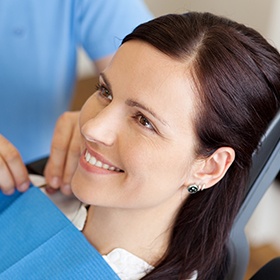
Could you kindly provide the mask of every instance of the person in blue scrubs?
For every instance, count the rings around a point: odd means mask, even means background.
[[[6,164],[10,173],[15,173],[16,167],[12,167],[6,162],[13,159],[13,163],[19,160],[18,154],[9,155],[7,151],[12,151],[14,146],[20,154],[23,162],[27,163],[49,154],[51,141],[56,121],[61,114],[69,108],[76,80],[77,48],[82,47],[95,65],[98,72],[103,70],[120,44],[121,40],[139,24],[152,18],[151,13],[141,0],[50,0],[39,1],[29,0],[22,1],[10,0],[1,0],[0,5],[0,133],[0,163]],[[0,185],[6,184],[4,180],[7,176],[0,174],[4,179],[0,179]],[[17,179],[13,178],[15,185],[19,184]],[[27,186],[22,186],[23,190]]]

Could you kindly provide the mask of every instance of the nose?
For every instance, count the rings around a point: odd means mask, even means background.
[[[110,108],[110,106],[108,106],[102,110],[96,115],[88,120],[83,124],[81,128],[81,132],[87,141],[99,143],[107,146],[111,146],[115,143],[119,129],[119,118],[118,114],[116,110]]]

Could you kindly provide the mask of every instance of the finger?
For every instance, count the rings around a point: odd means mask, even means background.
[[[0,134],[0,159],[1,157],[0,166],[0,184],[3,190],[7,193],[7,189],[10,194],[15,187],[20,191],[26,191],[28,188],[30,183],[27,170],[23,162],[19,153],[15,147],[4,137]]]
[[[66,160],[67,152],[70,142],[72,134],[72,124],[69,120],[68,112],[66,112],[60,116],[56,124],[53,137],[50,156],[45,169],[44,173],[47,182],[50,186],[54,188],[58,188],[61,186],[64,169],[64,167]]]
[[[2,157],[0,157],[0,189],[1,189],[3,193],[8,195],[13,193],[14,191],[15,186],[15,182],[11,173]]]
[[[74,132],[78,119],[78,112],[66,112],[60,116],[56,125],[53,138],[50,157],[46,166],[44,174],[47,182],[51,187],[55,188],[59,188],[62,184],[64,171],[66,163],[67,156],[71,141],[73,132]]]
[[[46,185],[45,190],[46,192],[51,195],[57,192],[58,190],[59,189],[55,189],[51,187],[47,186]]]
[[[68,195],[72,194],[71,187],[71,181],[74,173],[77,167],[78,161],[80,157],[81,151],[80,153],[81,140],[81,136],[79,130],[78,125],[77,125],[74,131],[71,141],[68,153],[64,171],[63,180],[61,190],[64,194]]]

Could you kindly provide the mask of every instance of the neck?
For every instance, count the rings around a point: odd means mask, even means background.
[[[139,257],[154,266],[158,260],[162,257],[166,250],[171,230],[170,229],[175,215],[177,211],[177,207],[173,211],[169,208],[168,213],[157,208],[136,210],[126,209],[107,208],[94,206],[90,206],[89,210],[87,220],[83,233],[91,244],[102,254],[107,254],[115,248],[122,248]]]

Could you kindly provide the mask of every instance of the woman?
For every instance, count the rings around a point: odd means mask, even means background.
[[[121,248],[144,261],[146,269],[143,273],[143,279],[223,279],[226,272],[227,256],[227,241],[232,224],[241,202],[253,153],[258,146],[259,141],[268,124],[279,109],[280,89],[280,57],[278,52],[255,31],[235,22],[206,13],[189,13],[182,15],[167,15],[141,25],[128,35],[109,66],[101,75],[97,90],[84,105],[80,117],[80,129],[84,141],[80,161],[72,181],[72,192],[82,201],[90,205],[83,232],[88,239],[104,256],[116,248]]]

